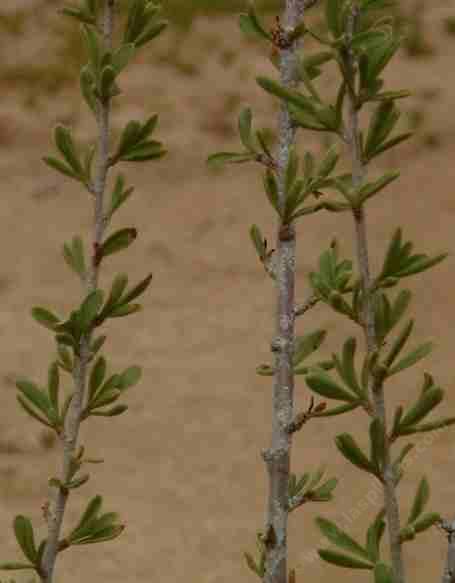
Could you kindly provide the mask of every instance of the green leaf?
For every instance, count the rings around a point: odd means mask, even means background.
[[[385,142],[376,148],[374,150],[367,159],[368,161],[386,151],[406,140],[410,138],[414,135],[413,132],[406,132],[401,134],[400,134],[393,138]]]
[[[22,515],[17,515],[14,521],[14,530],[16,539],[22,551],[26,557],[31,563],[36,564],[37,555],[37,551],[34,538],[33,528],[30,519]]]
[[[375,111],[371,119],[364,150],[364,153],[367,159],[371,158],[376,149],[380,146],[393,130],[400,116],[400,114],[393,101],[387,101],[381,102]]]
[[[96,21],[93,16],[89,13],[76,7],[69,6],[63,7],[60,11],[61,14],[74,18],[80,22],[87,24],[95,25]]]
[[[296,337],[294,343],[294,351],[292,363],[294,367],[298,365],[321,346],[327,334],[327,330],[317,330],[302,336]]]
[[[299,127],[310,130],[314,131],[325,132],[330,131],[325,125],[318,121],[316,119],[313,113],[300,109],[294,105],[290,105],[289,110],[291,114],[292,121]]]
[[[120,302],[122,295],[126,288],[128,283],[128,276],[123,273],[116,275],[112,284],[109,296],[104,305],[99,317],[102,320],[109,315],[111,309],[117,305]]]
[[[51,410],[52,408],[48,396],[33,383],[29,381],[25,380],[16,380],[16,386],[28,400],[48,418],[52,416]]]
[[[382,468],[384,463],[385,447],[385,441],[384,428],[379,418],[375,418],[370,424],[369,431],[371,450],[370,456],[371,460],[378,470],[378,473]]]
[[[378,42],[383,40],[383,37],[388,33],[384,30],[380,29],[368,29],[354,34],[350,43],[351,48],[356,50],[363,49],[364,52],[368,52],[368,50],[371,46],[375,46]]]
[[[395,411],[394,416],[392,427],[392,435],[398,435],[398,433],[399,427],[403,412],[403,408],[402,406],[398,406]]]
[[[139,48],[152,40],[158,36],[166,29],[168,25],[168,21],[162,20],[151,25],[138,36],[135,41],[135,46]]]
[[[303,166],[305,181],[309,184],[315,172],[315,161],[314,157],[311,152],[307,151],[304,155],[303,160]]]
[[[296,494],[302,491],[307,483],[309,478],[310,478],[310,473],[306,472],[299,478],[298,483],[296,480],[295,489]]]
[[[99,494],[93,498],[89,502],[86,509],[82,515],[77,525],[70,534],[68,538],[70,543],[72,541],[73,537],[75,537],[94,521],[98,515],[100,511],[102,503],[102,498]]]
[[[299,160],[296,151],[293,146],[290,150],[285,172],[285,193],[289,196],[292,188],[296,180],[298,169]]]
[[[337,151],[337,146],[333,145],[328,149],[324,158],[316,170],[316,175],[319,177],[325,178],[332,173],[339,159],[339,155]]]
[[[264,261],[266,254],[266,249],[263,236],[258,226],[254,224],[250,229],[250,237],[253,244],[261,261]]]
[[[92,357],[93,358],[103,346],[105,341],[106,341],[107,336],[106,335],[102,335],[98,337],[92,342],[90,349]]]
[[[89,480],[89,474],[85,474],[73,480],[72,480],[65,485],[67,489],[76,489],[80,487],[84,484]]]
[[[89,294],[81,305],[79,309],[79,321],[81,328],[83,332],[87,332],[92,325],[103,303],[103,298],[104,294],[101,290],[97,289]]]
[[[311,499],[313,501],[328,501],[332,500],[332,493],[338,483],[338,478],[331,478],[326,482],[318,488],[312,492]]]
[[[358,192],[356,196],[358,204],[362,204],[367,200],[385,188],[389,184],[395,180],[400,176],[400,172],[398,171],[387,173],[375,182],[369,183],[363,186]]]
[[[59,366],[68,372],[72,373],[73,369],[73,363],[71,355],[67,348],[59,344],[57,348],[60,360],[58,362]]]
[[[40,307],[34,307],[31,312],[34,319],[40,324],[53,331],[55,327],[60,321],[60,319],[48,310]]]
[[[439,387],[432,387],[422,394],[416,403],[400,421],[399,429],[399,433],[401,433],[401,428],[407,426],[414,425],[424,418],[439,404],[440,404],[444,397],[444,391]]]
[[[105,406],[114,402],[118,399],[122,392],[118,389],[114,389],[107,391],[101,389],[90,402],[89,405],[90,411],[97,408]]]
[[[88,537],[78,541],[73,544],[88,544],[105,542],[116,538],[122,533],[124,529],[124,525],[116,525],[112,526],[108,526],[97,533],[96,537]]]
[[[42,158],[45,163],[49,166],[63,174],[80,181],[80,176],[75,172],[67,165],[58,159],[53,157],[48,156]]]
[[[127,248],[136,239],[137,235],[137,230],[134,228],[125,228],[117,231],[107,238],[103,243],[100,248],[100,256],[105,257]]]
[[[143,294],[149,286],[152,280],[153,275],[149,274],[145,279],[140,282],[135,286],[121,298],[121,304],[131,303],[130,302],[135,299],[139,296]]]
[[[131,0],[128,10],[128,16],[123,41],[125,43],[134,42],[139,34],[141,33],[148,20],[145,16],[145,9],[146,3],[142,0]]]
[[[321,372],[310,374],[304,378],[308,387],[314,392],[324,397],[337,400],[346,401],[353,403],[358,401],[358,397],[351,394],[341,387],[335,382],[325,373],[321,371]]]
[[[33,418],[47,427],[53,429],[52,424],[48,422],[45,418],[38,414],[36,412],[21,395],[16,395],[17,400],[23,409]]]
[[[167,152],[162,148],[162,144],[157,141],[145,141],[147,142],[142,142],[137,145],[129,150],[128,153],[122,155],[120,159],[124,161],[139,162],[156,159],[163,157]]]
[[[406,524],[411,524],[421,515],[424,509],[428,502],[430,493],[429,485],[426,477],[423,477],[420,482],[416,492],[409,516]]]
[[[342,35],[342,31],[341,16],[344,0],[326,0],[325,7],[325,14],[327,26],[330,31],[335,39]]]
[[[242,31],[247,35],[254,35],[270,41],[272,40],[271,35],[267,32],[260,23],[255,10],[253,2],[250,2],[248,12],[247,14],[240,14],[239,19],[239,25]]]
[[[117,150],[116,157],[120,158],[130,150],[138,141],[138,137],[140,133],[142,127],[139,121],[135,120],[130,120],[125,127],[120,137],[120,141]]]
[[[82,179],[84,178],[84,173],[82,165],[77,154],[75,146],[69,129],[61,125],[57,125],[54,131],[54,136],[57,147],[67,163],[78,177]]]
[[[354,360],[356,348],[356,339],[353,337],[349,337],[345,342],[343,346],[342,363],[342,378],[351,389],[359,396],[364,396],[364,392],[359,384],[355,368]]]
[[[401,228],[397,228],[389,244],[386,254],[383,266],[381,273],[378,277],[379,280],[385,277],[394,275],[400,264],[400,258],[402,246],[402,232]]]
[[[257,153],[253,142],[251,131],[252,133],[252,113],[251,108],[245,108],[240,113],[238,125],[241,141],[245,148],[252,153]]]
[[[318,102],[322,104],[323,102],[315,86],[312,81],[312,75],[319,76],[319,69],[312,69],[309,71],[302,65],[299,69],[299,76],[305,87],[312,97]],[[305,27],[305,23],[302,23],[302,26]],[[306,30],[304,27],[304,31]]]
[[[337,132],[339,128],[338,125],[338,118],[336,110],[333,106],[329,105],[330,106],[318,107],[314,109],[313,114],[317,121],[325,127],[329,131]]]
[[[325,466],[323,465],[317,469],[311,477],[310,481],[309,481],[307,489],[310,490],[317,486],[325,472]]]
[[[90,62],[95,72],[98,72],[101,60],[101,44],[96,31],[92,28],[88,26],[83,25],[82,27],[84,39],[89,57]]]
[[[433,513],[427,513],[421,517],[421,518],[414,522],[413,526],[416,533],[422,532],[426,530],[435,524],[441,521],[441,517],[439,513]]]
[[[428,432],[455,424],[455,417],[450,417],[448,418],[441,419],[438,421],[432,422],[419,425],[418,426],[414,425],[409,426],[400,428],[400,435],[409,435],[417,433]]]
[[[75,236],[72,240],[71,246],[65,242],[64,246],[63,251],[64,258],[69,267],[74,270],[76,274],[80,276],[81,279],[84,279],[86,272],[86,268],[85,264],[83,243],[81,237]]]
[[[109,409],[91,411],[90,414],[92,416],[99,416],[110,417],[117,416],[127,411],[128,410],[128,406],[123,404],[119,404]]]
[[[244,556],[246,560],[248,566],[253,572],[262,577],[262,575],[260,569],[256,563],[255,562],[251,554],[247,552],[243,552]]]
[[[48,372],[48,388],[49,400],[52,406],[56,413],[58,413],[59,407],[59,371],[57,361],[54,361],[50,366]]]
[[[393,576],[393,572],[391,568],[386,564],[381,562],[376,564],[374,568],[374,583],[394,583]]]
[[[320,66],[333,59],[334,59],[334,52],[330,51],[321,51],[319,52],[310,54],[303,57],[303,59],[300,59],[300,64],[308,71],[316,69]]]
[[[141,378],[142,374],[142,369],[138,366],[131,366],[126,369],[120,376],[120,381],[117,387],[122,391],[128,388],[137,384]]]
[[[359,556],[369,561],[369,556],[366,550],[362,546],[349,536],[346,532],[342,530],[334,523],[321,517],[316,518],[316,522],[323,535],[327,537],[330,542],[341,548]]]
[[[379,559],[380,555],[380,542],[385,529],[385,523],[383,519],[384,517],[385,511],[381,510],[378,514],[373,522],[368,529],[366,539],[366,549],[369,557],[372,562],[376,564]]]
[[[142,309],[140,304],[130,304],[126,305],[123,305],[115,307],[110,313],[109,316],[110,318],[117,317],[123,317],[131,314],[141,310]]]
[[[227,163],[243,163],[251,161],[255,159],[256,154],[246,153],[224,152],[219,152],[208,157],[207,162],[210,166],[215,167],[219,167]]]
[[[408,290],[402,290],[396,299],[395,304],[393,307],[385,293],[376,294],[375,299],[375,323],[377,331],[378,343],[381,344],[385,338],[395,326],[408,306],[412,295]],[[381,286],[384,287],[384,280]]]
[[[256,80],[259,86],[269,93],[284,100],[289,103],[294,105],[301,110],[309,112],[313,114],[318,110],[318,103],[314,100],[296,91],[294,91],[285,87],[279,83],[267,77],[260,76],[256,78]]]
[[[318,549],[318,553],[321,558],[327,562],[342,567],[353,569],[367,569],[371,570],[375,567],[372,563],[360,560],[329,549]]]
[[[329,409],[325,409],[323,412],[317,413],[317,417],[326,417],[338,415],[355,409],[361,404],[360,401],[355,403],[351,403],[333,408]]]
[[[70,393],[72,394],[67,395],[63,404],[61,414],[62,424],[64,421],[67,413],[73,397],[75,393]]]
[[[89,400],[91,400],[99,388],[102,384],[105,378],[106,374],[106,361],[104,357],[100,356],[92,368],[89,381]]]
[[[412,298],[412,293],[408,290],[401,290],[396,298],[391,311],[391,317],[392,327],[396,325],[403,315],[407,309],[409,305]]]
[[[401,332],[397,337],[393,343],[389,352],[384,362],[384,366],[388,368],[392,365],[396,358],[400,353],[407,341],[412,331],[414,325],[414,321],[412,318],[406,325]]]
[[[78,344],[78,341],[75,340],[71,334],[67,333],[61,333],[63,334],[58,334],[55,336],[56,340],[59,345],[61,344],[73,348],[73,349],[77,355],[78,353],[79,348]]]
[[[419,256],[414,256],[415,259],[411,262],[412,258],[405,267],[396,273],[396,277],[403,277],[416,274],[426,270],[436,265],[442,261],[449,256],[449,253],[443,253],[433,258],[429,258],[425,255]]]
[[[376,474],[376,469],[375,467],[361,450],[351,435],[347,433],[339,434],[335,439],[335,442],[337,447],[344,457],[354,465],[370,473]]]
[[[109,214],[111,215],[130,197],[134,190],[134,187],[131,187],[125,190],[124,188],[125,184],[125,180],[123,175],[119,174],[116,181],[111,197],[111,202]]]
[[[271,170],[267,169],[264,176],[263,182],[265,191],[268,199],[270,203],[277,213],[281,216],[281,211],[279,201],[279,189],[277,180],[275,176]]]
[[[135,44],[130,43],[126,43],[128,44],[123,44],[115,50],[112,54],[112,65],[117,75],[127,66],[134,56],[136,52]]]
[[[368,101],[384,101],[395,100],[399,99],[406,98],[412,95],[411,91],[405,90],[401,90],[397,91],[388,91],[380,93],[377,93],[373,95],[369,96]]]
[[[101,73],[100,88],[100,92],[101,98],[105,100],[109,98],[112,94],[112,90],[117,74],[115,69],[111,66],[107,66],[103,68]]]
[[[388,370],[387,377],[389,377],[415,364],[420,360],[430,354],[433,348],[433,342],[426,342],[417,348],[397,363],[395,366]]]
[[[81,92],[88,106],[96,117],[97,113],[97,99],[95,95],[94,91],[96,87],[96,83],[93,75],[91,71],[91,68],[88,64],[81,69],[80,78],[80,86]]]
[[[384,36],[383,42],[380,44],[378,43],[375,47],[371,47],[368,53],[368,62],[366,78],[366,83],[367,87],[372,88],[374,87],[374,82],[385,68],[398,49],[401,43],[400,39],[391,37]]]
[[[0,563],[0,570],[5,570],[9,571],[12,570],[31,569],[35,569],[35,566],[31,564],[27,563],[13,562],[3,562],[5,563]]]

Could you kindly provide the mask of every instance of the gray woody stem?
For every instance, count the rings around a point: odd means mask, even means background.
[[[284,226],[280,224],[278,229],[276,275],[278,293],[276,319],[276,337],[271,347],[275,354],[275,365],[276,371],[274,381],[271,448],[262,452],[269,474],[269,492],[266,540],[266,557],[264,583],[287,583],[287,529],[288,507],[288,487],[290,464],[291,435],[285,431],[285,425],[292,421],[294,380],[292,362],[294,339],[295,307],[295,230],[293,225]],[[284,177],[291,150],[295,140],[295,131],[287,106],[283,104],[280,111],[279,122],[278,177],[280,206],[284,207]],[[283,86],[294,87],[297,81],[297,54],[298,42],[293,42],[291,46],[280,49],[280,79]],[[285,32],[292,31],[302,19],[305,5],[304,0],[287,0],[282,23]]]
[[[446,563],[443,574],[442,579],[442,583],[455,583],[455,521],[448,521],[444,520],[442,523],[442,527],[448,534],[448,547]]]
[[[98,113],[98,145],[97,168],[94,189],[95,196],[94,207],[94,251],[91,268],[86,281],[86,295],[97,288],[99,266],[96,251],[101,243],[105,226],[103,212],[103,201],[108,168],[109,148],[109,120],[110,104],[108,100],[104,103],[99,102]],[[60,478],[60,482],[64,484],[69,480],[72,462],[75,453],[84,401],[88,365],[90,357],[90,334],[82,336],[80,344],[80,356],[76,358],[73,375],[75,389],[65,420],[65,426],[61,437],[63,449],[63,465]],[[40,575],[43,583],[52,583],[56,560],[59,549],[59,541],[68,494],[68,490],[60,488],[55,488],[48,518],[48,537],[41,564],[41,571]],[[103,36],[105,49],[110,50],[112,42],[114,0],[105,0],[103,16]]]
[[[383,384],[382,380],[376,378],[371,389],[374,407],[374,417],[379,418],[384,432],[385,444],[383,475],[384,498],[389,537],[394,583],[404,583],[405,579],[400,538],[400,519],[395,487],[395,478],[390,455],[390,445],[387,435],[387,428]],[[374,308],[372,296],[370,292],[371,284],[366,229],[365,207],[361,206],[353,211],[356,233],[358,262],[361,275],[363,303],[363,324],[369,355],[378,349],[374,320]],[[359,111],[355,102],[355,96],[348,90],[349,102],[348,140],[352,166],[352,180],[354,188],[359,187],[365,179],[365,171],[361,157],[359,126]],[[358,10],[355,3],[348,19],[347,32],[348,40],[352,39],[356,26],[358,15]],[[355,72],[357,64],[353,52],[349,49],[348,56],[351,81],[354,86]]]

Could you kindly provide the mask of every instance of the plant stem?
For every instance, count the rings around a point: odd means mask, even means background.
[[[109,149],[109,124],[110,100],[103,102],[98,101],[98,147],[97,168],[94,189],[95,196],[94,207],[94,236],[92,261],[90,271],[85,282],[86,286],[85,295],[97,289],[99,266],[96,252],[102,240],[105,226],[103,211],[103,201],[108,169]],[[90,358],[90,334],[83,334],[80,343],[80,354],[75,359],[73,377],[75,389],[65,420],[65,426],[61,436],[63,451],[63,461],[60,482],[65,485],[70,479],[81,420],[81,414],[83,409],[88,366]],[[63,488],[55,488],[48,519],[48,534],[47,541],[40,567],[41,571],[40,575],[43,583],[52,583],[55,564],[59,548],[59,541],[67,499],[69,491]],[[113,17],[115,0],[105,0],[102,27],[105,50],[110,50],[112,43]]]
[[[442,583],[455,583],[455,521],[443,520],[441,527],[447,532],[448,538],[448,545],[446,563],[443,574],[442,579]]]
[[[395,488],[396,483],[390,453],[390,445],[387,435],[387,428],[383,384],[382,380],[376,378],[371,389],[374,408],[374,417],[379,419],[384,433],[385,450],[382,476],[383,480],[385,508],[388,528],[391,558],[394,577],[394,583],[405,583],[400,536],[400,522],[399,511]],[[356,241],[358,261],[361,279],[363,302],[363,324],[367,346],[367,353],[370,354],[378,349],[375,328],[373,295],[371,291],[371,282],[366,227],[366,215],[364,206],[360,206],[353,211],[356,233]],[[362,185],[366,175],[365,168],[362,163],[359,126],[359,111],[354,94],[348,91],[349,114],[348,127],[348,139],[352,168],[352,182],[354,189]],[[347,32],[348,43],[355,31],[358,14],[358,9],[354,3],[348,19]],[[354,87],[356,68],[356,59],[352,50],[348,50],[348,60],[352,85]]]
[[[276,323],[276,336],[271,348],[275,353],[275,367],[276,371],[274,380],[271,447],[263,453],[269,475],[269,492],[267,524],[268,528],[267,535],[272,532],[272,538],[266,537],[266,559],[264,583],[287,583],[287,530],[291,435],[283,427],[293,419],[293,402],[294,380],[292,361],[294,341],[295,306],[295,229],[293,225],[284,225],[280,223],[278,231],[276,249],[277,258],[276,269],[277,294]],[[287,105],[282,104],[279,116],[278,180],[280,206],[284,206],[285,191],[284,186],[285,171],[296,134]],[[297,82],[297,55],[298,41],[280,50],[280,80],[285,87],[294,87]],[[285,31],[293,30],[302,19],[304,10],[304,0],[286,0],[282,25]]]

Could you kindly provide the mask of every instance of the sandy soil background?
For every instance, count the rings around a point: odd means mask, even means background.
[[[254,580],[242,557],[243,550],[256,554],[255,533],[264,526],[268,482],[260,450],[270,444],[271,379],[255,375],[256,365],[270,361],[269,344],[273,333],[274,290],[256,258],[247,233],[253,221],[272,239],[275,219],[262,191],[259,168],[243,165],[216,172],[206,169],[205,158],[214,151],[239,148],[235,122],[241,107],[253,103],[258,125],[274,129],[276,106],[256,85],[254,76],[274,73],[263,48],[243,41],[234,14],[213,20],[203,15],[196,19],[188,36],[169,30],[125,73],[113,117],[115,138],[127,120],[160,112],[159,136],[170,150],[164,161],[121,168],[137,189],[130,202],[116,215],[112,227],[136,226],[140,234],[133,247],[103,264],[101,283],[106,288],[119,271],[126,271],[134,283],[151,271],[155,275],[141,314],[108,323],[105,355],[111,372],[136,363],[144,367],[143,379],[126,397],[130,412],[113,420],[93,419],[83,425],[81,439],[91,457],[104,457],[105,464],[92,467],[90,482],[71,497],[64,528],[71,528],[89,497],[102,493],[106,511],[118,509],[128,528],[114,543],[70,549],[58,562],[58,582],[103,581],[223,583]],[[78,233],[89,243],[92,212],[90,197],[75,184],[49,171],[40,157],[52,152],[51,129],[56,122],[70,123],[79,142],[87,142],[95,136],[94,124],[72,81],[78,74],[78,61],[67,47],[68,39],[54,9],[61,3],[32,0],[4,0],[0,12],[0,174],[2,178],[0,246],[3,251],[0,274],[2,355],[0,429],[0,561],[20,558],[10,525],[18,512],[30,516],[41,538],[46,535],[41,507],[47,496],[46,478],[56,474],[60,448],[17,406],[15,380],[22,375],[44,384],[55,346],[52,336],[30,318],[31,305],[43,305],[65,315],[79,302],[82,290],[61,257],[62,244]],[[431,356],[387,385],[389,416],[397,403],[410,403],[420,387],[424,371],[430,371],[448,395],[437,416],[455,414],[455,379],[453,370],[455,175],[455,79],[453,72],[455,37],[445,33],[444,21],[455,14],[451,1],[435,0],[424,11],[425,37],[434,53],[417,59],[402,53],[385,77],[393,89],[412,88],[415,94],[404,106],[403,127],[415,124],[416,138],[379,160],[373,171],[400,167],[402,178],[368,205],[368,229],[373,271],[378,271],[393,230],[402,224],[406,238],[415,241],[417,252],[453,254],[434,270],[404,282],[415,294],[409,313],[417,318],[412,346],[432,338],[438,346]],[[290,516],[290,565],[304,581],[363,581],[369,574],[336,569],[319,561],[314,551],[322,542],[313,520],[319,513],[331,518],[360,540],[380,506],[380,497],[369,479],[347,463],[336,451],[333,436],[349,429],[362,441],[367,425],[366,417],[358,413],[310,423],[295,437],[292,455],[293,471],[300,474],[326,463],[327,475],[341,478],[334,503],[302,507]],[[455,513],[455,429],[420,438],[399,492],[403,514],[407,516],[418,479],[426,473],[432,487],[431,509],[452,518]],[[298,223],[297,296],[303,301],[308,295],[307,275],[334,235],[338,237],[344,257],[356,259],[351,216],[319,214]],[[404,547],[410,581],[425,582],[439,578],[445,553],[445,538],[435,527]],[[297,323],[299,334],[323,327],[330,333],[319,355],[339,352],[346,335],[363,336],[347,321],[320,304]],[[310,394],[300,376],[296,388],[296,409],[307,406]],[[320,141],[304,133],[301,145],[319,151]]]

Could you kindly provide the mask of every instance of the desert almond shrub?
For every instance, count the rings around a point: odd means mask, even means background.
[[[160,6],[151,0],[133,0],[129,2],[122,37],[115,43],[114,32],[118,10],[115,0],[83,0],[78,4],[68,5],[61,10],[63,16],[72,18],[79,24],[89,60],[80,70],[80,85],[82,96],[96,121],[98,132],[97,142],[86,150],[77,145],[70,128],[60,125],[55,128],[54,137],[57,154],[45,157],[44,162],[54,170],[81,184],[92,200],[94,217],[88,253],[79,234],[63,245],[63,258],[79,279],[83,287],[81,303],[66,317],[57,316],[47,308],[34,307],[31,312],[36,321],[55,335],[57,354],[49,366],[46,387],[23,377],[17,383],[17,399],[23,410],[35,420],[56,433],[61,450],[61,466],[57,476],[50,479],[50,498],[44,509],[48,535],[41,539],[29,518],[20,514],[14,520],[14,533],[23,556],[23,560],[0,563],[0,570],[33,570],[43,583],[52,583],[58,555],[73,546],[104,542],[118,537],[124,529],[117,513],[104,510],[102,496],[98,495],[89,500],[78,522],[63,533],[62,527],[65,510],[72,491],[83,486],[89,478],[85,464],[100,462],[85,455],[85,446],[78,444],[78,436],[81,423],[101,417],[113,418],[125,412],[128,405],[118,402],[141,377],[141,368],[133,365],[121,372],[108,374],[107,359],[101,354],[106,337],[97,331],[107,319],[125,317],[140,311],[141,305],[135,301],[148,287],[153,276],[149,274],[140,282],[130,285],[126,273],[117,274],[106,293],[99,285],[100,268],[108,257],[128,248],[138,236],[135,227],[125,227],[108,233],[111,218],[130,197],[135,189],[127,184],[124,174],[118,172],[108,198],[108,175],[115,167],[125,162],[138,163],[161,158],[165,153],[161,143],[152,137],[157,125],[156,113],[144,121],[132,120],[126,124],[115,147],[111,149],[111,129],[110,116],[112,101],[122,93],[117,81],[121,72],[130,65],[138,51],[162,32],[167,25],[160,15]],[[65,374],[69,376],[68,389],[63,388]]]
[[[320,516],[316,521],[322,533],[335,548],[319,549],[321,559],[345,569],[362,569],[372,574],[375,583],[406,583],[402,546],[436,523],[450,532],[451,522],[443,521],[439,513],[425,511],[429,498],[429,483],[425,476],[419,481],[409,514],[404,517],[397,500],[397,489],[405,468],[405,458],[415,445],[409,441],[396,452],[394,447],[410,435],[442,429],[455,423],[455,416],[427,421],[427,416],[443,401],[444,391],[427,372],[417,397],[408,407],[397,406],[392,420],[386,419],[385,388],[390,378],[414,365],[431,352],[431,341],[405,351],[415,320],[402,322],[411,301],[411,291],[404,289],[391,296],[403,279],[423,272],[443,261],[447,253],[431,257],[421,252],[412,254],[413,244],[404,238],[401,226],[394,231],[379,274],[371,275],[366,222],[366,204],[400,177],[396,170],[373,179],[367,174],[371,163],[380,155],[409,138],[412,133],[395,131],[400,115],[397,103],[409,95],[408,90],[385,90],[382,75],[402,44],[386,11],[390,3],[386,0],[286,0],[283,17],[277,17],[275,29],[268,31],[260,21],[253,2],[240,18],[240,27],[272,46],[272,59],[280,78],[258,77],[257,82],[267,92],[281,101],[278,123],[279,146],[276,154],[271,151],[261,130],[253,131],[252,110],[246,107],[238,119],[243,152],[220,152],[209,157],[210,164],[257,162],[264,167],[264,191],[277,216],[277,240],[272,250],[257,224],[251,227],[250,235],[261,262],[276,285],[276,334],[271,343],[275,363],[258,367],[258,374],[274,377],[272,435],[271,447],[263,452],[270,479],[266,532],[258,532],[259,557],[244,553],[249,568],[267,583],[295,582],[295,570],[287,567],[287,521],[289,513],[305,503],[331,500],[337,481],[334,477],[321,484],[322,471],[304,472],[300,477],[290,471],[291,436],[313,418],[335,416],[359,409],[368,416],[369,453],[362,450],[356,437],[346,432],[335,437],[338,450],[354,467],[375,477],[383,491],[384,505],[369,527],[363,545],[332,522]],[[297,220],[322,211],[352,214],[359,275],[354,274],[352,260],[341,258],[338,242],[334,239],[308,277],[313,293],[301,306],[295,302],[295,257]],[[294,320],[322,302],[362,330],[366,350],[360,371],[356,364],[357,338],[347,337],[340,355],[308,365],[304,361],[323,344],[327,331],[318,330],[296,337]],[[320,161],[308,150],[300,159],[295,148],[295,132],[301,128],[330,136],[332,143]],[[294,414],[294,375],[303,375],[307,388],[324,401],[310,403],[308,410]],[[339,76],[335,102],[320,93],[317,82],[326,65],[335,63]],[[306,11],[318,3],[324,11],[325,25],[323,32],[307,25]],[[340,155],[336,139],[344,145],[350,170],[342,174],[334,174]],[[305,38],[314,38],[322,49],[311,53],[305,51]],[[452,548],[443,582],[452,581],[454,554]],[[386,529],[391,558],[382,558],[381,540]],[[339,378],[335,379],[329,372],[334,369]],[[342,403],[329,407],[331,400]]]

